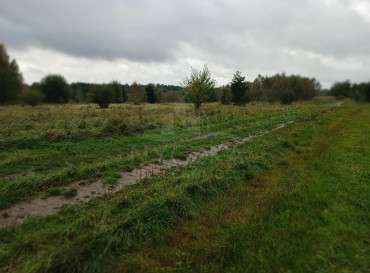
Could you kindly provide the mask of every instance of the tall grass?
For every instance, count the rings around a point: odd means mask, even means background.
[[[122,171],[127,171],[151,161],[177,157],[182,159],[191,152],[206,148],[219,143],[265,130],[269,130],[278,124],[295,119],[308,118],[330,108],[320,103],[305,102],[290,106],[283,106],[275,104],[256,103],[241,107],[205,104],[201,117],[195,117],[190,104],[132,105],[128,104],[116,105],[104,110],[91,105],[46,105],[34,107],[7,106],[0,108],[0,116],[5,126],[1,128],[2,132],[11,130],[15,132],[0,139],[0,209],[16,202],[36,195],[52,187],[67,185],[72,182],[87,179],[91,180],[101,178],[106,181],[114,182]]]

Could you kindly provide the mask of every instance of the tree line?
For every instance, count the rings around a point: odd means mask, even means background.
[[[79,103],[84,102],[90,102],[97,103],[101,108],[106,108],[112,103],[132,102],[138,104],[144,102],[153,103],[176,102],[190,102],[194,104],[195,112],[199,114],[202,103],[219,101],[223,104],[229,104],[244,105],[252,101],[267,101],[272,103],[279,101],[284,104],[288,104],[298,100],[309,100],[318,94],[321,88],[320,84],[316,79],[293,75],[288,76],[284,73],[267,76],[258,75],[254,81],[246,81],[241,72],[236,71],[229,84],[216,88],[216,81],[206,65],[202,70],[192,69],[190,75],[186,77],[180,85],[168,85],[151,83],[144,85],[135,82],[131,84],[122,84],[116,81],[105,84],[98,84],[79,82],[68,84],[65,78],[60,75],[47,75],[39,82],[34,83],[29,86],[23,83],[23,77],[15,60],[11,60],[7,54],[4,46],[0,44],[0,103],[20,101],[25,104],[36,105],[41,102],[52,103],[66,103],[72,101]],[[370,83],[352,84],[347,81],[333,84],[329,94],[336,96],[350,97],[362,101],[369,101],[369,96]]]
[[[370,102],[370,82],[355,83],[353,84],[348,80],[346,80],[346,81],[334,83],[330,90],[329,89],[329,94],[338,98],[352,98],[360,102]]]
[[[30,85],[23,84],[22,89],[18,98],[26,104],[35,105],[41,102],[52,103],[59,103],[72,102],[80,103],[97,102],[102,108],[106,108],[111,103],[117,103],[130,102],[139,103],[146,102],[153,103],[176,102],[182,101],[185,95],[180,86],[157,84],[152,83],[145,85],[135,82],[131,84],[122,84],[117,81],[113,81],[106,84],[89,83],[79,82],[68,84],[64,77],[60,75],[46,75],[40,82],[36,82]],[[16,101],[16,97],[14,97],[13,102]]]

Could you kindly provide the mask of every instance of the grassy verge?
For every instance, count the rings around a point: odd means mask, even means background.
[[[92,180],[100,178],[107,181],[114,181],[122,171],[127,171],[156,159],[181,158],[185,158],[190,152],[200,150],[235,138],[257,133],[263,130],[269,130],[278,124],[291,120],[310,117],[328,109],[325,105],[313,103],[308,103],[284,108],[280,106],[270,105],[270,111],[260,109],[261,115],[257,115],[258,111],[252,113],[238,110],[230,120],[214,121],[186,128],[180,127],[167,127],[162,130],[150,131],[138,136],[120,136],[95,139],[95,138],[78,141],[63,141],[56,143],[45,143],[40,146],[36,146],[31,149],[9,149],[0,153],[0,176],[4,176],[0,180],[0,208],[6,207],[18,201],[32,197],[49,188],[66,185],[74,181],[88,179]],[[15,175],[11,180],[8,176]]]
[[[71,207],[67,207],[58,214],[37,219],[30,219],[20,226],[0,229],[0,269],[4,271],[19,272],[100,272],[110,266],[122,270],[138,270],[146,265],[147,260],[140,253],[164,244],[180,223],[196,219],[204,209],[206,204],[235,188],[243,182],[253,183],[256,176],[278,162],[285,164],[282,160],[288,153],[301,152],[305,145],[309,147],[313,137],[324,134],[327,126],[340,117],[352,113],[351,108],[329,110],[319,115],[313,115],[279,131],[274,131],[260,139],[245,143],[214,157],[205,158],[195,162],[183,169],[175,169],[167,174],[129,187],[111,197],[107,196],[85,205]]]
[[[329,123],[321,134],[316,134],[312,141],[301,147],[295,145],[295,153],[290,153],[275,167],[258,175],[253,180],[245,180],[234,189],[206,205],[196,218],[181,225],[172,232],[171,238],[159,246],[148,246],[130,255],[124,254],[118,262],[113,262],[107,272],[208,272],[367,272],[370,267],[369,224],[370,162],[370,146],[367,138],[370,133],[370,110],[364,106],[363,110],[340,115]]]

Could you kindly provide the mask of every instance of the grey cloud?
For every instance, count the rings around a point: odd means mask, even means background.
[[[307,52],[340,60],[355,59],[366,64],[370,55],[370,20],[365,19],[352,9],[353,4],[363,0],[285,0],[281,1],[267,0],[252,1],[232,0],[177,1],[169,0],[152,1],[148,0],[137,1],[99,0],[86,1],[82,0],[64,1],[38,0],[0,0],[0,36],[4,44],[18,50],[32,47],[45,48],[84,58],[113,60],[118,59],[144,63],[161,63],[176,62],[178,56],[195,55],[190,57],[209,62],[228,68],[251,67],[255,70],[279,71],[295,67],[304,72],[309,68],[314,72],[327,69],[320,59],[310,59],[306,62],[289,57],[287,51]],[[186,48],[197,49],[188,52]],[[307,69],[300,67],[306,65]]]
[[[206,50],[218,54],[224,44],[224,50],[229,51],[235,42],[227,40],[233,35],[237,39],[243,38],[256,39],[261,42],[262,47],[267,45],[271,47],[288,44],[292,46],[339,56],[347,56],[355,51],[358,54],[369,54],[370,50],[366,43],[369,39],[369,25],[352,12],[343,13],[344,5],[328,9],[314,1],[242,1],[98,1],[42,1],[38,0],[18,1],[2,1],[0,14],[1,22],[0,33],[7,44],[17,47],[35,45],[54,49],[77,56],[111,58],[124,58],[141,61],[161,61],[171,58],[178,49],[179,42],[185,42],[200,46]],[[249,54],[245,51],[240,53]]]
[[[170,49],[176,46],[177,39],[166,30],[164,14],[159,11],[163,9],[158,9],[158,13],[154,10],[146,10],[141,7],[129,5],[124,6],[118,1],[110,3],[98,1],[94,3],[85,1],[74,1],[69,3],[52,1],[14,1],[6,3],[2,0],[0,14],[1,20],[7,23],[0,26],[0,35],[5,38],[5,43],[15,47],[39,46],[56,50],[77,56],[105,58],[111,59],[124,57],[131,60],[148,61],[161,61],[170,57],[172,53]]]

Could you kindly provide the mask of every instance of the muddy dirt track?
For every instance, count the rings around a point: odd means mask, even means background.
[[[89,202],[93,198],[98,196],[109,195],[122,190],[125,186],[134,184],[140,181],[162,173],[166,170],[176,167],[185,166],[198,159],[215,155],[221,151],[227,149],[234,144],[240,144],[262,136],[268,133],[266,130],[255,135],[251,135],[241,139],[236,139],[232,141],[213,146],[208,149],[201,152],[193,152],[189,154],[185,160],[175,159],[162,160],[159,164],[149,164],[128,172],[123,172],[121,178],[114,184],[103,184],[101,180],[96,181],[92,183],[75,182],[63,188],[67,190],[73,188],[77,189],[77,195],[71,198],[67,198],[60,196],[52,196],[45,199],[40,197],[26,201],[22,201],[6,209],[0,210],[0,227],[8,226],[14,224],[21,223],[26,219],[32,217],[49,215],[60,210],[62,206],[68,205],[72,205]],[[295,121],[289,121],[278,125],[273,130],[281,129]]]

